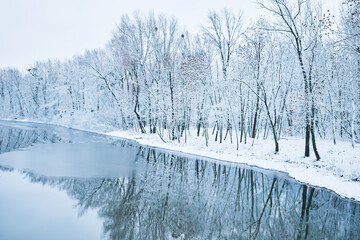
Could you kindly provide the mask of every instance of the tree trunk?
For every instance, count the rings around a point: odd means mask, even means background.
[[[320,160],[320,156],[317,149],[316,145],[314,129],[315,122],[314,124],[315,112],[314,99],[312,99],[312,107],[311,111],[312,109],[311,116],[311,123],[310,127],[311,137],[313,149],[315,155],[317,160]]]
[[[138,101],[136,101],[134,109],[134,112],[137,118],[138,122],[141,132],[141,133],[145,134],[146,132],[146,131],[141,121],[141,118],[138,112],[137,111],[138,105]]]
[[[310,125],[308,124],[306,124],[306,128],[305,143],[305,157],[309,157],[310,155]]]
[[[171,137],[173,141],[175,138],[175,121],[174,104],[174,96],[173,87],[174,87],[172,79],[171,72],[169,72],[169,79],[170,89],[171,105],[171,120],[172,122],[171,127],[172,125],[171,134],[172,135]]]
[[[355,148],[355,125],[354,127],[355,123],[356,115],[355,110],[356,112],[355,106],[354,99],[352,99],[352,113],[351,128],[352,145],[353,148]]]

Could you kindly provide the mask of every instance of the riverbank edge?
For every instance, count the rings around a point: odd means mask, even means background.
[[[68,124],[55,123],[24,119],[0,119],[4,121],[32,123],[47,124],[57,126],[99,134],[134,141],[144,146],[152,147],[192,155],[195,157],[204,157],[227,162],[243,164],[268,170],[279,171],[287,174],[299,182],[311,185],[314,187],[323,188],[334,192],[340,196],[346,198],[360,202],[360,181],[352,181],[342,176],[338,176],[324,167],[312,166],[316,161],[311,158],[300,157],[294,152],[293,156],[289,159],[288,155],[274,154],[270,147],[271,140],[260,142],[257,149],[253,149],[251,143],[239,150],[235,149],[234,145],[231,145],[232,149],[227,149],[228,145],[224,144],[224,148],[218,148],[204,147],[204,143],[197,144],[197,142],[179,143],[175,141],[165,143],[155,134],[143,134],[136,132],[119,130],[111,131],[97,130],[95,126],[91,129],[84,128],[75,124],[67,125]],[[304,139],[295,138],[290,141],[301,143]],[[263,150],[260,155],[254,153],[259,149]],[[286,143],[291,140],[285,139],[281,140]],[[356,150],[360,150],[359,145]],[[220,147],[222,146],[216,143]]]

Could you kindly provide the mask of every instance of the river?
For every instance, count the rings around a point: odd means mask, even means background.
[[[153,148],[145,147],[131,141],[51,125],[5,121],[0,121],[0,239],[199,239],[360,239],[360,203],[349,199],[345,199],[328,190],[299,183],[284,173],[224,162]]]

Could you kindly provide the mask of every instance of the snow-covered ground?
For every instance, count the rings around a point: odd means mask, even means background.
[[[111,136],[134,140],[143,145],[150,146],[188,153],[217,159],[232,162],[242,163],[263,168],[286,172],[292,177],[301,182],[307,183],[314,186],[323,187],[334,191],[341,196],[354,199],[360,202],[360,147],[358,144],[353,149],[350,142],[338,142],[335,146],[331,141],[319,140],[317,142],[319,151],[322,158],[320,161],[316,161],[315,157],[304,158],[304,140],[299,138],[283,138],[279,141],[280,147],[280,153],[274,155],[274,145],[272,139],[262,140],[264,139],[248,139],[248,144],[240,143],[239,150],[236,150],[236,143],[231,144],[229,138],[221,144],[214,141],[215,137],[210,135],[209,146],[206,147],[204,137],[197,137],[195,131],[187,138],[187,142],[169,141],[166,138],[166,143],[161,140],[157,134],[142,134],[137,132],[116,130],[117,131],[108,131],[112,128],[105,125],[90,126],[79,125],[71,123],[57,122],[56,124],[64,126],[108,135]]]

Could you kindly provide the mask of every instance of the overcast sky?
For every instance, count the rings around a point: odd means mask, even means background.
[[[16,67],[24,70],[35,61],[39,60],[68,58],[77,53],[81,53],[86,49],[102,48],[111,37],[111,33],[123,13],[131,14],[136,10],[143,12],[153,11],[157,13],[164,13],[170,16],[175,16],[181,25],[185,25],[191,32],[199,31],[199,26],[206,23],[206,17],[209,10],[217,10],[227,7],[234,11],[241,11],[246,19],[255,19],[263,13],[252,0],[144,0],[0,0],[0,68],[7,67]],[[324,0],[326,7],[334,11],[340,4],[342,0]]]

